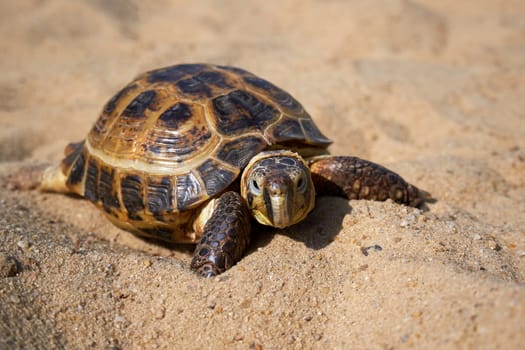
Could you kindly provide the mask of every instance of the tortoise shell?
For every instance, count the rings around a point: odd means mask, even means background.
[[[62,165],[69,189],[93,202],[103,209],[115,223],[128,229],[172,241],[195,241],[195,237],[173,235],[174,225],[180,225],[180,232],[189,232],[186,226],[197,208],[209,199],[222,193],[238,178],[241,171],[252,157],[263,150],[281,148],[292,149],[304,155],[322,153],[331,142],[319,130],[301,104],[289,94],[276,86],[244,70],[232,67],[201,64],[182,64],[149,71],[139,76],[110,99],[85,140],[67,147]]]

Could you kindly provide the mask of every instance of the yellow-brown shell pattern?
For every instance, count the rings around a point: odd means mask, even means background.
[[[70,189],[100,206],[121,226],[131,225],[143,232],[149,228],[165,225],[171,232],[174,223],[183,223],[180,213],[194,209],[208,199],[221,193],[237,179],[241,170],[254,155],[267,148],[286,148],[291,146],[300,151],[303,146],[324,149],[331,143],[318,129],[300,103],[282,89],[244,70],[232,67],[201,64],[182,64],[149,71],[137,77],[107,102],[85,141],[68,146],[62,165]],[[181,236],[166,240],[185,241]]]

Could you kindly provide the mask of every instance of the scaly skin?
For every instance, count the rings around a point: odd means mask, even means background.
[[[350,199],[362,199],[382,201],[390,199],[398,203],[409,205],[415,207],[421,205],[429,194],[408,183],[396,173],[382,166],[372,162],[355,157],[345,156],[327,156],[325,157],[315,158],[309,161],[313,181],[318,195],[330,195],[341,196]]]
[[[198,274],[204,277],[212,277],[224,272],[235,264],[244,254],[249,244],[251,228],[250,221],[250,215],[247,207],[241,196],[237,192],[230,191],[223,194],[216,202],[214,211],[204,227],[204,232],[202,238],[196,247],[193,259],[191,263],[191,268]]]
[[[7,189],[12,190],[16,190],[27,191],[35,189],[41,186],[44,171],[50,166],[41,164],[37,165],[26,166],[20,169],[15,173],[9,176],[7,184]]]

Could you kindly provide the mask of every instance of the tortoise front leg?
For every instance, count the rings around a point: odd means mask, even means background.
[[[250,223],[250,215],[246,204],[240,195],[235,192],[231,191],[225,193],[219,197],[214,206],[213,212],[204,227],[203,235],[195,250],[191,265],[192,270],[205,277],[212,277],[224,272],[240,260],[247,248],[249,243],[251,230]]]
[[[325,157],[314,158],[309,161],[310,167],[317,194],[322,195],[333,195],[345,197],[349,199],[363,199],[383,201],[390,198],[396,202],[416,207],[423,203],[429,194],[408,183],[400,176],[394,172],[380,165],[356,157],[342,156],[327,156]]]

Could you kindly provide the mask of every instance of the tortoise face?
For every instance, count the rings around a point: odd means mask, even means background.
[[[304,161],[299,155],[288,151],[272,151],[261,153],[250,162],[244,171],[241,181],[241,194],[248,204],[251,212],[259,223],[279,228],[287,227],[303,220],[314,207],[315,191],[309,170]]]

